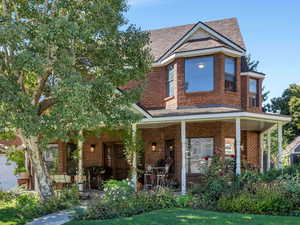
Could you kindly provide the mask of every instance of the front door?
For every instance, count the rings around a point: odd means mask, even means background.
[[[112,178],[115,179],[120,180],[128,178],[130,167],[128,163],[124,154],[124,148],[123,144],[119,143],[108,143],[104,144],[104,161],[105,167],[110,168],[112,173]]]

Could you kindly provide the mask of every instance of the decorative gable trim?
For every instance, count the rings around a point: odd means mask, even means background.
[[[201,22],[199,22],[192,28],[180,39],[168,50],[157,60],[159,62],[165,57],[172,53],[174,51],[186,41],[196,32],[199,30],[204,30],[204,31],[218,39],[234,49],[240,52],[245,53],[245,49],[241,47],[223,35],[219,33],[210,27]]]
[[[191,51],[175,53],[164,59],[159,62],[155,63],[152,64],[153,67],[159,67],[167,65],[173,61],[175,59],[179,57],[192,57],[196,56],[207,55],[221,52],[229,56],[235,57],[244,55],[244,53],[223,47],[218,47],[216,48],[204,49]]]

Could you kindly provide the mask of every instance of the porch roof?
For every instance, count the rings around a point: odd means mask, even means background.
[[[292,117],[283,115],[257,112],[252,112],[244,111],[240,109],[227,107],[209,107],[207,108],[191,108],[168,110],[164,109],[158,110],[149,110],[153,118],[144,118],[138,123],[139,127],[144,128],[149,128],[169,126],[169,125],[179,123],[182,121],[191,122],[220,121],[229,122],[235,122],[236,118],[241,118],[241,129],[244,130],[260,131],[264,131],[272,127],[278,123],[284,124],[290,122]]]

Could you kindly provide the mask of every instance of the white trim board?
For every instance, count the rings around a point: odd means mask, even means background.
[[[159,62],[155,63],[152,64],[153,67],[159,67],[167,65],[170,63],[175,59],[179,57],[189,57],[207,55],[221,52],[224,53],[226,55],[234,57],[239,57],[244,55],[244,53],[226,48],[227,47],[216,47],[218,48],[214,48],[198,50],[183,52],[175,53],[164,59]]]
[[[286,117],[275,115],[266,114],[262,114],[247,112],[233,112],[231,113],[223,113],[211,114],[191,115],[179,116],[163,117],[159,117],[147,119],[143,119],[137,124],[149,124],[153,123],[170,122],[188,121],[201,120],[226,119],[231,119],[239,117],[243,118],[256,119],[264,120],[268,121],[277,122],[275,121],[287,122],[291,121],[291,117]]]
[[[245,49],[242,48],[226,37],[218,33],[208,26],[201,22],[198,22],[193,28],[184,35],[182,39],[181,39],[161,56],[158,61],[160,62],[163,58],[167,56],[175,50],[180,46],[187,40],[188,40],[190,36],[200,29],[204,30],[205,31],[223,42],[233,48],[240,52],[245,53]]]
[[[264,79],[266,76],[260,73],[254,72],[255,71],[250,71],[248,72],[241,72],[240,75],[243,76],[248,76],[256,78]]]

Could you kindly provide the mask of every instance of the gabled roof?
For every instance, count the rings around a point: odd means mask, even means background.
[[[225,44],[217,40],[215,40],[211,38],[207,39],[205,39],[193,41],[189,41],[183,44],[178,48],[175,51],[176,53],[181,52],[192,51],[196,50],[213,48],[220,47],[227,47]]]
[[[230,19],[217,20],[215,21],[201,22],[194,24],[164,28],[150,31],[150,47],[155,60],[156,61],[162,57],[165,54],[181,40],[191,31],[199,25],[205,26],[206,28],[223,37],[227,40],[235,44],[245,50],[245,45],[242,37],[240,31],[238,23],[236,18],[228,18]]]

